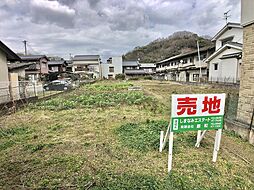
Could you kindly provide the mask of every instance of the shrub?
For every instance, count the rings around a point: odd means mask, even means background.
[[[152,76],[145,76],[144,79],[147,80],[152,80],[153,79]]]
[[[132,77],[127,80],[139,80],[139,78],[137,77]]]
[[[125,80],[125,74],[116,74],[115,79],[118,80]]]

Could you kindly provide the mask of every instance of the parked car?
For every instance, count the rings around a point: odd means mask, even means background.
[[[47,84],[46,84],[43,86],[44,90],[48,91],[52,90],[53,91],[63,91],[72,89],[73,87],[72,83],[70,81],[62,80],[55,80],[51,82]]]

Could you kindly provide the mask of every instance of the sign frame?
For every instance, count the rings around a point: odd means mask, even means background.
[[[218,153],[220,147],[222,132],[223,127],[224,123],[224,114],[226,95],[225,93],[222,94],[188,94],[172,95],[172,107],[171,118],[168,127],[164,138],[164,131],[161,131],[160,136],[160,143],[159,152],[162,152],[165,147],[168,139],[169,143],[168,164],[168,173],[170,173],[172,169],[173,147],[173,138],[174,134],[173,125],[173,120],[176,115],[176,108],[177,108],[175,104],[177,96],[178,97],[197,97],[197,102],[202,103],[199,101],[203,100],[203,105],[206,99],[207,100],[212,100],[211,97],[221,97],[219,107],[220,111],[217,113],[212,114],[214,116],[218,116],[222,117],[222,119],[220,127],[216,127],[212,128],[207,127],[206,129],[202,128],[198,129],[199,128],[187,128],[191,130],[182,130],[177,132],[192,131],[197,131],[197,137],[195,147],[199,148],[201,142],[205,135],[208,130],[216,130],[215,140],[214,144],[213,155],[212,161],[215,162],[217,161]],[[200,107],[197,106],[196,110],[199,114],[198,116],[202,115],[202,113],[200,113]],[[208,117],[211,116],[211,114],[207,113],[203,114]],[[180,118],[182,118],[187,115],[181,115]],[[202,107],[203,111],[207,110]],[[196,107],[191,107],[194,108]]]

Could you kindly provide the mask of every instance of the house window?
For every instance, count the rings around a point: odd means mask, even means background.
[[[83,71],[85,69],[81,66],[77,66],[75,69],[75,71]]]
[[[199,74],[193,74],[193,81],[198,81],[199,79]]]
[[[114,67],[109,67],[109,72],[114,72]]]
[[[192,56],[190,59],[190,63],[193,63],[194,62],[194,58]]]
[[[218,70],[218,63],[215,63],[214,66],[214,70]]]
[[[226,38],[222,40],[222,45],[223,47],[226,43],[231,42],[233,41],[233,37],[228,37],[230,38]]]
[[[108,79],[113,79],[113,75],[108,75]]]

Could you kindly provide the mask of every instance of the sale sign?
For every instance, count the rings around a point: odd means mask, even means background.
[[[215,130],[223,128],[223,122],[225,103],[225,94],[181,94],[179,95],[172,95],[172,99],[171,122],[171,131],[174,132],[190,131],[201,130]]]

